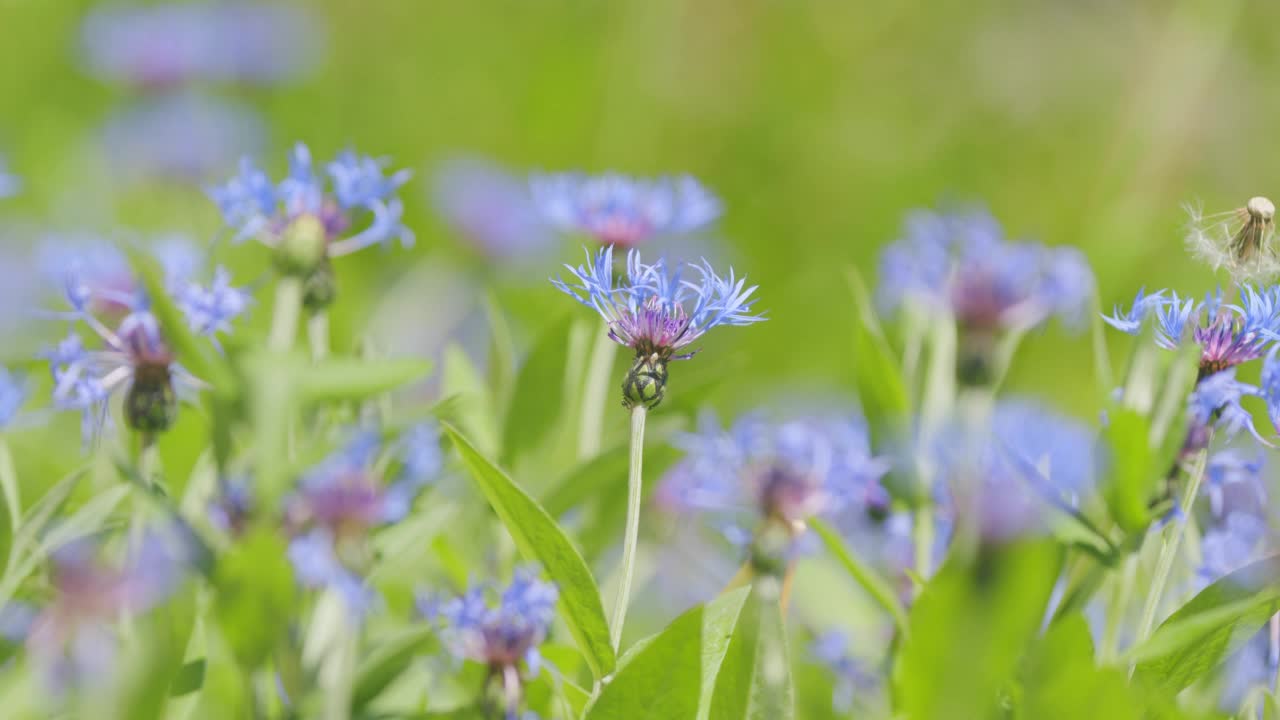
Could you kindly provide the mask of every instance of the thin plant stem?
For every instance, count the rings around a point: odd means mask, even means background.
[[[313,360],[322,360],[328,356],[330,349],[330,328],[328,312],[324,310],[318,310],[309,317],[307,327],[308,337],[311,353]]]
[[[286,275],[279,278],[276,286],[275,301],[268,344],[269,349],[276,352],[284,352],[290,350],[294,345],[298,323],[301,315],[303,295],[303,284],[300,278]]]
[[[915,514],[913,530],[914,558],[915,571],[922,581],[927,579],[932,573],[932,562],[933,548],[935,543],[934,532],[933,512],[931,506],[922,501]]]
[[[784,575],[779,600],[780,611],[785,617],[789,604],[790,597],[792,593],[796,571],[796,563],[794,559],[788,562]]]
[[[158,445],[155,434],[147,432],[139,433],[139,445],[138,468],[139,474],[148,487],[154,489],[162,486],[162,477],[163,473]]]
[[[1145,602],[1143,611],[1135,640],[1135,645],[1144,641],[1149,637],[1154,626],[1156,614],[1172,569],[1173,562],[1177,555],[1186,523],[1190,522],[1192,504],[1198,494],[1205,470],[1207,459],[1207,450],[1201,450],[1197,455],[1188,479],[1181,505],[1185,515],[1181,522],[1171,522],[1165,530],[1151,586]]]
[[[1270,618],[1268,626],[1269,630],[1269,649],[1268,661],[1277,667],[1277,673],[1273,685],[1273,693],[1280,695],[1280,662],[1276,662],[1280,657],[1280,613],[1274,615]]]
[[[1123,626],[1127,609],[1131,598],[1137,566],[1137,557],[1132,555],[1125,559],[1115,581],[1115,586],[1110,609],[1100,648],[1100,660],[1108,661],[1118,657],[1120,628]]]
[[[606,332],[596,333],[596,339],[590,351],[583,391],[577,450],[577,459],[586,460],[598,454],[601,444],[605,409],[609,392],[609,382],[616,353],[616,345]]]
[[[637,404],[631,410],[631,437],[628,485],[628,502],[622,562],[622,573],[616,602],[614,606],[611,625],[611,640],[615,650],[619,649],[623,627],[628,606],[635,560],[642,496],[642,477],[643,443],[647,408],[642,404]]]

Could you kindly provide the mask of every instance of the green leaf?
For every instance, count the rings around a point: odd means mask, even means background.
[[[178,669],[173,678],[170,689],[171,696],[177,697],[192,693],[200,689],[203,684],[206,666],[206,658],[200,658],[185,663]]]
[[[872,567],[864,562],[848,548],[838,533],[823,521],[816,518],[810,521],[810,526],[817,534],[854,580],[865,590],[888,612],[901,633],[906,633],[908,629],[906,612],[892,586]]]
[[[123,720],[144,720],[164,717],[164,711],[179,675],[184,666],[183,659],[194,625],[196,604],[193,591],[187,591],[172,597],[163,605],[137,620],[120,655],[113,660],[122,669],[120,682],[108,709],[95,707],[95,711],[107,710],[101,716]]]
[[[1112,517],[1126,532],[1139,532],[1148,527],[1151,519],[1149,503],[1156,492],[1160,476],[1154,469],[1153,454],[1149,445],[1150,425],[1146,416],[1136,410],[1116,407],[1110,411],[1107,426],[1101,434],[1108,450],[1111,467],[1110,479],[1103,492]]]
[[[587,711],[584,720],[667,720],[675,718],[705,718],[715,681],[730,645],[733,632],[746,599],[747,588],[722,596],[706,606],[698,606],[684,613],[659,634],[636,643],[620,661],[618,672],[604,687],[596,701]]]
[[[884,440],[886,431],[891,437],[902,428],[911,411],[905,382],[901,374],[900,365],[881,329],[864,282],[859,272],[851,267],[847,273],[858,319],[854,329],[853,358],[855,377],[862,407],[877,443]]]
[[[498,454],[500,439],[498,430],[498,422],[493,404],[494,399],[483,376],[463,349],[454,343],[444,349],[441,389],[443,397],[452,398],[451,409],[457,423],[485,454],[492,456]]]
[[[287,559],[285,543],[279,535],[265,528],[253,530],[220,559],[215,572],[216,598],[214,612],[224,637],[238,661],[247,668],[254,668],[260,665],[287,635],[297,601],[297,595],[292,568]]]
[[[573,326],[572,317],[567,316],[548,327],[541,333],[517,375],[513,394],[506,415],[503,433],[503,461],[509,464],[526,452],[538,447],[554,429],[564,426],[564,420],[570,413],[566,413],[565,382],[566,358],[570,344],[570,333]]]
[[[1144,705],[1130,687],[1124,671],[1112,668],[1102,669],[1096,667],[1094,650],[1088,625],[1081,613],[1074,613],[1056,621],[1029,653],[1021,675],[1024,690],[1021,717],[1038,720],[1077,720],[1084,717],[1093,720],[1129,720],[1142,717]]]
[[[794,717],[794,697],[786,639],[776,592],[767,594],[760,591],[769,583],[757,583],[737,621],[730,644],[715,682],[709,720],[787,720]]]
[[[1213,669],[1257,632],[1273,614],[1280,610],[1280,554],[1252,563],[1220,579],[1202,591],[1163,622],[1146,642],[1130,650],[1129,659],[1138,662],[1137,671],[1146,681],[1171,693],[1179,692]]]
[[[425,377],[431,372],[431,363],[425,360],[406,358],[357,358],[344,357],[326,359],[320,362],[300,363],[295,370],[294,380],[299,399],[310,402],[355,401],[363,400],[402,387]]]
[[[910,633],[902,645],[892,676],[895,707],[906,717],[922,720],[938,718],[996,718],[1003,689],[1012,684],[1020,658],[1038,631],[1059,570],[1062,553],[1051,540],[1027,540],[1003,546],[983,546],[976,558],[956,551],[929,582],[909,613]]]
[[[352,698],[352,710],[355,714],[374,699],[404,672],[417,655],[429,653],[435,642],[435,635],[430,627],[415,627],[401,632],[391,639],[379,645],[362,659],[357,669]]]
[[[0,434],[0,497],[3,501],[5,508],[0,514],[0,571],[7,570],[11,557],[11,551],[14,547],[14,536],[21,524],[22,513],[19,483],[10,448],[4,437]]]
[[[512,329],[497,297],[491,292],[485,297],[485,307],[490,329],[489,360],[489,370],[490,382],[495,402],[500,409],[507,408],[514,388],[516,372],[516,357],[515,342]]]
[[[458,450],[473,479],[508,530],[524,557],[539,561],[559,589],[561,613],[598,679],[613,671],[616,660],[598,588],[582,556],[547,512],[502,471],[478,452],[472,444],[447,422],[443,428]]]

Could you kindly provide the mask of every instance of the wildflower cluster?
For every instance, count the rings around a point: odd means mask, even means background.
[[[968,384],[982,384],[990,380],[997,337],[1003,333],[1021,333],[1039,326],[1054,316],[1073,328],[1081,326],[1094,290],[1093,275],[1080,251],[1070,247],[1046,247],[1035,243],[1006,241],[998,222],[984,210],[950,213],[918,211],[908,215],[904,236],[886,249],[881,256],[879,302],[884,311],[903,310],[954,319],[961,333],[962,348],[957,363],[958,377]]]

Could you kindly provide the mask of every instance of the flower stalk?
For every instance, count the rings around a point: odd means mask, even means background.
[[[622,574],[610,624],[611,640],[615,650],[619,648],[629,600],[635,561],[642,496],[642,477],[643,445],[647,408],[644,404],[636,404],[631,409],[631,438],[628,483],[628,501],[622,563]]]
[[[269,349],[276,352],[284,352],[292,349],[301,313],[303,297],[303,281],[298,277],[290,275],[281,275],[278,279],[275,296],[275,302],[268,344]]]

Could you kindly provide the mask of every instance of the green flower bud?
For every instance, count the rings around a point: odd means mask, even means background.
[[[304,279],[303,304],[306,309],[313,313],[325,310],[335,300],[337,292],[336,278],[331,262],[328,257],[324,257],[312,272]]]
[[[275,253],[275,264],[281,274],[304,277],[310,275],[326,259],[327,247],[327,238],[324,226],[319,218],[310,214],[303,214],[292,221],[287,227],[281,237]]]
[[[655,407],[664,399],[668,373],[667,365],[668,360],[658,353],[639,353],[624,379],[622,386],[624,407],[630,409],[641,404],[650,410]]]
[[[144,365],[137,368],[132,382],[124,398],[124,414],[127,425],[135,431],[145,433],[157,433],[167,431],[175,422],[178,410],[178,400],[174,390],[168,366],[160,365]]]

